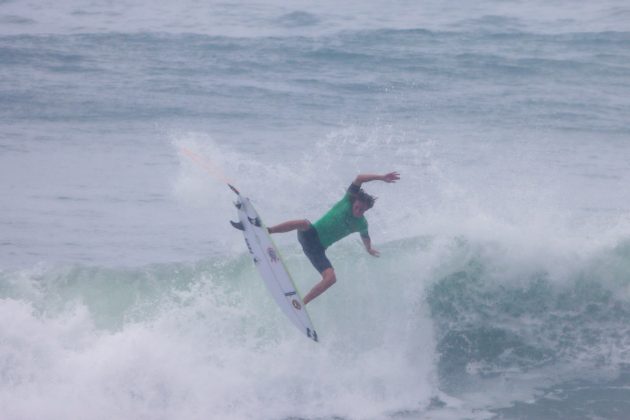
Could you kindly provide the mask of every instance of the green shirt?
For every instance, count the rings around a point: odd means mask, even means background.
[[[368,237],[368,223],[364,216],[357,218],[352,213],[352,203],[350,197],[350,193],[346,193],[342,199],[337,203],[322,217],[316,222],[313,225],[318,234],[321,243],[324,248],[328,248],[330,245],[354,232],[360,232],[362,237]]]

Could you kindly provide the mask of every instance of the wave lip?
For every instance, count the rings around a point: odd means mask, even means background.
[[[192,394],[197,412],[232,412],[231,419],[257,411],[274,418],[322,416],[321,407],[326,406],[326,415],[352,419],[382,413],[384,417],[433,415],[482,409],[488,415],[546,412],[573,404],[580,398],[598,407],[606,390],[622,396],[608,407],[595,409],[598,414],[614,413],[626,406],[623,387],[630,361],[630,297],[625,293],[630,272],[629,242],[595,252],[588,258],[573,259],[572,270],[553,270],[548,261],[564,264],[560,257],[515,264],[514,246],[504,247],[497,242],[458,238],[417,237],[381,244],[382,257],[376,261],[349,243],[339,244],[334,253],[339,283],[312,307],[312,317],[327,338],[317,347],[296,333],[269,296],[245,252],[234,258],[217,257],[191,264],[166,264],[120,269],[76,266],[1,272],[0,312],[16,316],[15,325],[5,325],[1,335],[11,338],[0,348],[1,386],[12,401],[28,400],[44,409],[51,401],[32,391],[33,385],[45,390],[59,383],[58,398],[76,385],[92,390],[92,398],[109,403],[107,388],[116,385],[115,398],[126,403],[118,414],[128,417],[143,410],[172,413],[183,409],[184,418],[199,418],[183,408]],[[286,247],[285,259],[302,292],[311,286],[317,275],[297,248]],[[482,388],[496,400],[491,405],[474,394]],[[24,414],[24,407],[5,402],[11,413]],[[212,389],[216,398],[201,399],[200,390]],[[577,415],[588,413],[587,403],[572,408]],[[91,363],[104,363],[113,369],[89,368]],[[77,407],[81,414],[90,415],[89,406]],[[44,347],[49,349],[46,358],[39,357]],[[534,405],[525,406],[520,402],[533,399]],[[318,390],[327,390],[324,402]]]

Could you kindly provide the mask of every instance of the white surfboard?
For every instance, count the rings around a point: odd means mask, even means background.
[[[230,185],[231,189],[238,195],[235,203],[238,213],[239,222],[231,224],[243,231],[245,242],[255,265],[267,288],[278,305],[293,324],[309,338],[317,342],[318,337],[293,281],[280,255],[260,217],[248,198],[241,195],[235,188]]]

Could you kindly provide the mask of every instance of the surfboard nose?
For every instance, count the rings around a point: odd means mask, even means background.
[[[228,183],[229,184],[227,184],[230,189],[235,193],[238,195],[240,195],[240,192],[232,185]]]

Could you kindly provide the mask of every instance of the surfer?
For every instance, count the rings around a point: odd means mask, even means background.
[[[298,230],[298,238],[305,254],[314,266],[322,276],[321,281],[313,287],[303,300],[305,305],[317,297],[330,287],[336,282],[336,276],[332,265],[325,254],[326,249],[334,243],[354,232],[359,232],[366,250],[372,256],[377,257],[381,254],[372,247],[371,241],[368,231],[368,223],[364,216],[365,212],[373,207],[376,198],[366,193],[361,187],[363,183],[377,180],[392,183],[400,179],[399,172],[391,172],[384,175],[366,174],[358,175],[349,187],[344,197],[329,210],[326,214],[313,224],[307,219],[288,221],[269,228],[269,233],[283,233]]]

